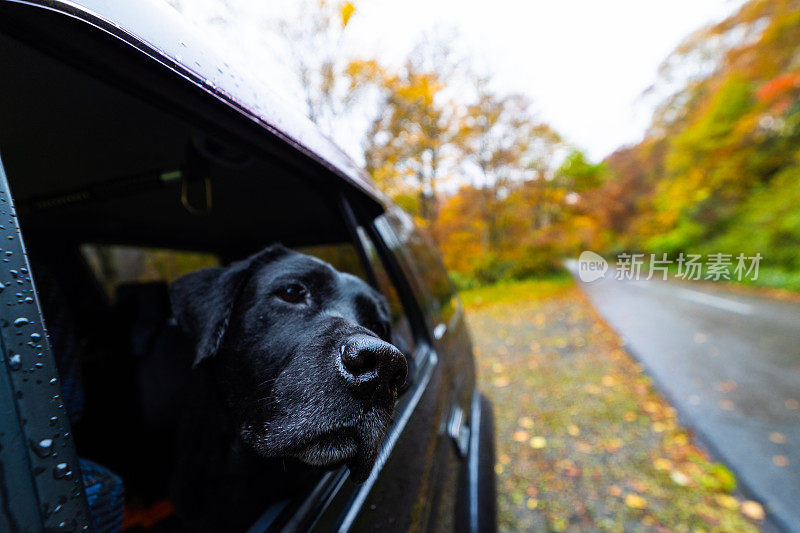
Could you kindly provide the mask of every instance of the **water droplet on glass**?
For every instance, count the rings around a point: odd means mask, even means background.
[[[12,371],[16,371],[20,369],[21,367],[21,356],[18,354],[13,354],[9,359],[9,366]]]
[[[27,318],[23,317],[21,317],[16,319],[12,324],[16,327],[22,327],[29,324],[30,322]]]
[[[36,454],[43,458],[48,456],[52,454],[53,440],[51,439],[43,439],[37,443],[32,447]]]
[[[54,467],[53,474],[56,479],[61,479],[65,477],[70,473],[69,468],[67,463],[59,463]]]

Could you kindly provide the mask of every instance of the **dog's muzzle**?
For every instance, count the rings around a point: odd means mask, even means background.
[[[397,396],[397,391],[404,385],[408,371],[408,366],[405,356],[394,346],[373,336],[362,334],[358,334],[349,338],[341,347],[341,362],[340,371],[353,394],[359,398],[374,404],[391,408]]]

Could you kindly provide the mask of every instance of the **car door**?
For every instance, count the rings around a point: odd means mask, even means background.
[[[3,242],[3,265],[0,269],[0,406],[0,531],[84,530],[90,528],[90,520],[79,464],[69,423],[61,395],[61,388],[29,262],[25,250],[8,182],[0,159],[0,236]]]

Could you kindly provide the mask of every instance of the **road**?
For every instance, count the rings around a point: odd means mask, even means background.
[[[745,295],[725,289],[670,281],[616,281],[613,268],[603,278],[589,283],[578,282],[598,311],[623,339],[628,349],[642,364],[677,410],[682,420],[697,432],[708,447],[734,470],[741,484],[767,507],[774,520],[786,530],[800,532],[800,304]]]

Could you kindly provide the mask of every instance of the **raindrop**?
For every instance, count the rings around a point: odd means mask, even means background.
[[[59,479],[63,478],[70,474],[69,468],[67,463],[58,463],[54,468],[53,472],[54,478]]]
[[[34,342],[36,342],[40,340],[41,338],[41,334],[37,333],[32,333],[30,336],[31,340]]]
[[[21,317],[16,319],[12,324],[16,327],[22,327],[27,325],[30,323],[29,319],[28,319],[24,317]]]
[[[19,274],[20,273],[16,270],[12,269],[13,270],[9,270],[9,274],[14,278],[18,278]]]
[[[9,359],[9,366],[12,371],[16,371],[20,369],[21,367],[21,356],[18,354],[13,354]]]
[[[32,447],[36,454],[43,458],[51,455],[53,446],[53,439],[43,439],[37,443]]]

